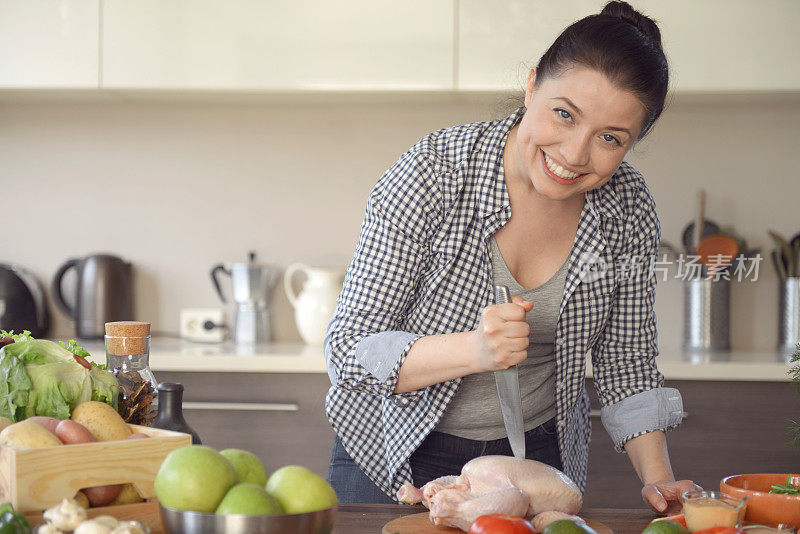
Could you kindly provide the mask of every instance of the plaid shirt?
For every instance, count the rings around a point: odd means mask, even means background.
[[[326,399],[326,414],[351,457],[382,491],[393,498],[402,484],[412,480],[408,459],[441,418],[462,380],[456,379],[408,393],[394,394],[399,371],[412,344],[421,336],[475,330],[483,308],[494,303],[493,280],[488,240],[512,216],[501,160],[507,134],[525,113],[522,107],[505,119],[446,128],[428,135],[408,151],[382,176],[369,196],[361,232],[323,347],[332,384]],[[655,363],[657,348],[654,306],[655,277],[645,273],[624,277],[615,275],[620,258],[653,258],[660,240],[660,227],[652,197],[640,173],[624,161],[606,185],[587,191],[572,251],[556,329],[556,402],[559,445],[564,471],[584,492],[590,439],[589,402],[584,386],[586,354],[591,354],[595,382],[602,405],[602,420],[620,452],[625,441],[655,429],[668,430],[680,425],[682,406],[678,390],[662,387],[664,380]],[[600,270],[587,270],[589,263]]]

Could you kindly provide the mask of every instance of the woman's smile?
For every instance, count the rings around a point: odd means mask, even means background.
[[[555,160],[541,149],[538,150],[542,155],[540,159],[543,173],[557,183],[565,185],[572,185],[577,183],[588,174],[570,170]]]

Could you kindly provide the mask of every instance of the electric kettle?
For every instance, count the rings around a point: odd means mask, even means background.
[[[54,299],[59,308],[74,321],[77,337],[85,339],[103,339],[105,332],[105,323],[109,322],[133,320],[133,303],[132,270],[131,264],[118,257],[107,254],[98,254],[80,258],[69,259],[57,271],[52,282],[52,290]],[[76,281],[69,291],[73,297],[71,306],[65,301],[62,290],[62,279],[71,268],[76,272]]]

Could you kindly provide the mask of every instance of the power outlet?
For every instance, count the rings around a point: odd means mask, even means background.
[[[228,330],[224,310],[217,308],[208,308],[204,309],[182,309],[180,313],[180,333],[182,338],[193,341],[210,342],[220,342],[224,340]]]

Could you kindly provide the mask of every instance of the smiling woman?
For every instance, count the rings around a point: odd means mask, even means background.
[[[643,262],[656,253],[661,233],[654,202],[642,175],[624,160],[626,154],[650,129],[663,110],[669,74],[657,25],[624,2],[610,2],[600,14],[587,17],[566,28],[530,73],[523,107],[504,119],[447,128],[428,135],[404,154],[380,179],[370,195],[359,241],[324,343],[331,383],[326,412],[337,434],[328,475],[342,502],[392,502],[401,486],[412,482],[416,487],[443,476],[457,474],[468,461],[480,455],[512,455],[492,372],[518,366],[527,457],[564,471],[584,491],[590,428],[584,379],[586,353],[591,354],[596,386],[603,405],[602,422],[620,452],[626,451],[641,480],[643,498],[652,509],[667,513],[680,508],[680,492],[697,488],[690,480],[674,481],[663,434],[681,423],[682,404],[679,391],[663,387],[664,380],[656,365],[655,278],[641,266],[617,267],[623,262]],[[494,305],[494,285],[508,286],[512,302]],[[606,267],[587,276],[585,271],[599,264]],[[451,476],[437,486],[452,485]]]

